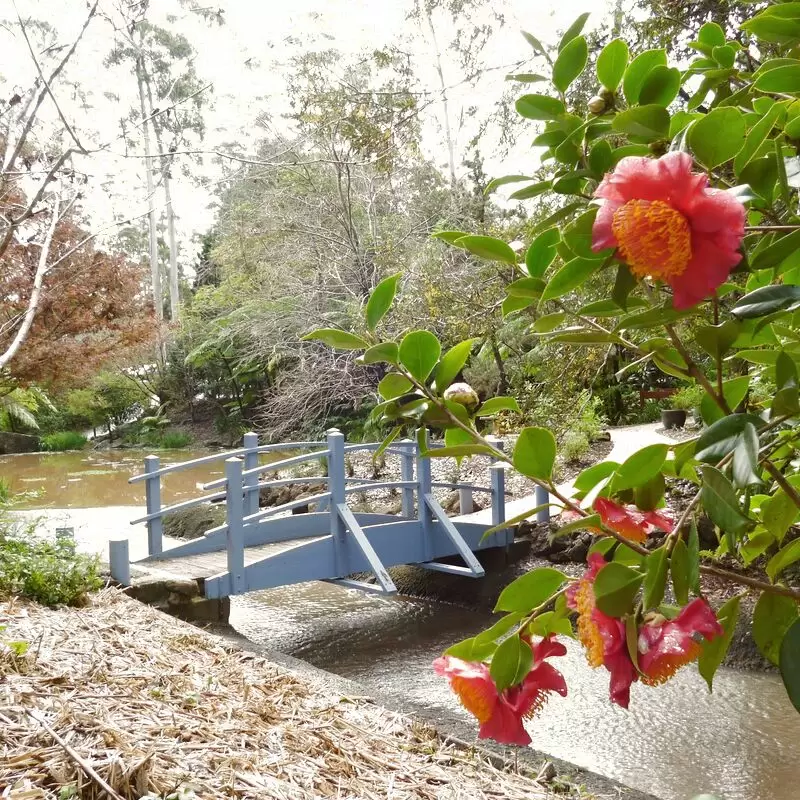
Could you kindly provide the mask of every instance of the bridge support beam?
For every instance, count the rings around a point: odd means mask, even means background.
[[[226,491],[227,554],[227,563],[230,580],[230,594],[243,594],[246,590],[244,562],[244,535],[243,510],[244,506],[242,468],[242,461],[238,458],[230,458],[225,461]]]

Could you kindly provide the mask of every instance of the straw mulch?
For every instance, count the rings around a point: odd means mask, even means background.
[[[27,656],[19,658],[0,647],[0,798],[35,800],[39,798],[139,798],[143,796],[191,798],[327,798],[390,799],[493,798],[536,800],[552,796],[532,778],[499,770],[478,755],[444,743],[434,732],[359,697],[345,697],[314,685],[269,661],[230,646],[212,636],[108,589],[96,596],[89,608],[50,610],[34,605],[0,604],[0,642],[23,639],[31,643]]]

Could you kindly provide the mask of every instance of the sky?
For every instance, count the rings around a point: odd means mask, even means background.
[[[279,121],[286,108],[286,66],[292,55],[307,49],[337,48],[346,56],[401,40],[413,48],[414,68],[421,86],[435,91],[439,83],[430,39],[407,16],[413,1],[348,0],[217,0],[207,6],[223,10],[224,26],[209,25],[181,7],[176,0],[151,0],[148,17],[186,35],[196,50],[195,68],[203,83],[208,83],[206,112],[207,134],[200,148],[211,151],[224,142],[254,143],[263,132],[255,122],[264,111]],[[101,153],[82,158],[77,166],[90,175],[83,207],[95,231],[124,216],[138,216],[148,209],[141,158],[129,158],[119,136],[119,121],[136,102],[136,84],[129,68],[104,67],[103,59],[112,46],[116,4],[127,0],[101,0],[102,17],[92,21],[70,67],[68,78],[80,84],[83,95],[64,82],[54,91],[63,111],[86,142],[108,145]],[[502,78],[514,62],[534,55],[519,32],[527,29],[543,41],[553,43],[581,12],[592,11],[587,30],[605,22],[607,0],[500,0],[489,5],[505,15],[505,26],[498,30],[482,55],[488,70],[476,87],[459,85],[464,76],[458,63],[445,52],[443,62],[452,125],[456,132],[459,165],[477,123],[464,112],[475,106],[477,119],[491,112],[507,85]],[[23,19],[45,19],[57,30],[59,41],[71,42],[86,16],[86,0],[0,0],[0,18],[11,22],[0,29],[0,93],[0,97],[30,84],[36,70],[14,23],[18,13]],[[189,267],[197,249],[196,238],[214,223],[215,190],[224,183],[222,169],[207,156],[202,164],[187,164],[193,173],[206,179],[203,186],[175,171],[174,197],[183,266]],[[423,151],[445,169],[447,153],[443,132],[441,103],[432,103],[422,121]],[[518,172],[535,159],[524,147],[510,153],[488,152],[485,167],[490,176]],[[453,33],[444,16],[434,17],[439,50],[444,50]],[[44,121],[56,125],[56,109],[50,102],[41,110]],[[160,193],[154,200],[157,208],[164,208]]]

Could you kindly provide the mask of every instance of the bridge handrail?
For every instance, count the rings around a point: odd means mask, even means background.
[[[262,445],[255,448],[242,447],[232,450],[223,451],[162,467],[152,472],[145,472],[128,479],[128,483],[132,484],[168,474],[192,468],[196,466],[217,461],[224,461],[232,457],[236,457],[254,453],[259,454],[278,450],[289,451],[308,448],[325,446],[326,442],[291,442]]]
[[[310,504],[311,503],[329,499],[331,495],[330,491],[314,495],[297,499],[280,505],[267,508],[256,513],[244,516],[243,521],[245,525],[273,516],[277,513]]]
[[[268,464],[264,465],[259,465],[249,469],[243,470],[242,477],[246,478],[249,476],[258,475],[264,472],[271,472],[308,461],[324,458],[329,456],[331,452],[327,449],[317,451],[292,457]],[[203,485],[203,490],[218,488],[225,486],[228,479],[224,477],[210,482]]]

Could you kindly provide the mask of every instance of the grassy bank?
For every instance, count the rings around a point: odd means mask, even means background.
[[[114,589],[97,594],[89,608],[51,610],[36,605],[0,604],[1,640],[36,642],[22,657],[0,648],[0,748],[4,755],[0,786],[14,786],[20,797],[140,798],[145,795],[165,798],[224,797],[308,800],[312,798],[418,798],[432,800],[497,798],[534,800],[579,795],[555,794],[529,776],[499,770],[478,754],[447,745],[433,731],[359,697],[348,697],[311,685],[284,668],[223,643],[219,639],[136,602]]]

